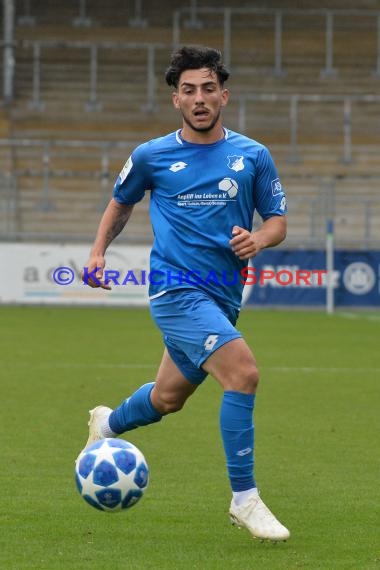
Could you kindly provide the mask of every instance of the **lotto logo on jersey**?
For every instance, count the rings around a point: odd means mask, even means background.
[[[184,161],[181,161],[174,163],[170,166],[169,170],[173,172],[177,172],[187,167],[187,163],[183,162]]]

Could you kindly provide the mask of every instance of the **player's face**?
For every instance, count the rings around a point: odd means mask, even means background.
[[[202,133],[216,134],[220,137],[221,119],[221,109],[228,103],[228,91],[221,86],[218,80],[216,73],[206,68],[187,70],[181,74],[178,86],[177,91],[173,93],[173,100],[174,106],[181,112],[184,123],[183,135],[189,134]]]

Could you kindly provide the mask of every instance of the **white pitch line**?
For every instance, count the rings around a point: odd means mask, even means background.
[[[159,363],[154,364],[140,363],[142,364],[132,363],[81,363],[59,362],[41,362],[37,363],[23,362],[15,362],[17,363],[12,363],[12,367],[16,366],[28,367],[32,367],[59,368],[73,368],[84,369],[93,368],[100,369],[98,368],[110,369],[114,368],[129,369],[142,369],[153,368],[158,367]]]
[[[275,367],[259,366],[259,368],[265,370],[269,370],[277,372],[296,372],[315,373],[313,372],[329,373],[334,372],[347,374],[352,373],[361,373],[376,372],[380,372],[380,367],[363,367],[359,368],[349,367],[289,367],[283,366]]]
[[[39,364],[23,362],[19,362],[11,365],[26,366],[24,367],[40,366],[46,368],[58,368],[87,369],[91,368],[96,369],[145,369],[158,368],[159,362],[155,363],[95,363],[46,362],[40,362]],[[322,373],[340,373],[344,374],[373,373],[380,373],[380,367],[333,367],[299,366],[267,366],[263,365],[258,367],[263,370],[276,372],[313,373],[317,372]]]
[[[376,314],[371,314],[365,315],[367,314],[348,312],[339,312],[335,314],[344,318],[351,319],[359,319],[371,321],[376,322],[380,322],[380,315]]]
[[[95,368],[101,368],[110,369],[114,368],[129,369],[143,369],[147,368],[158,367],[159,363],[154,364],[140,363],[142,364],[134,363],[69,363],[41,363],[42,365],[63,368],[86,368],[90,367]]]

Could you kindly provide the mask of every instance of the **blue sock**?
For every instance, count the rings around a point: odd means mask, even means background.
[[[127,399],[111,413],[108,420],[111,430],[116,434],[121,434],[141,426],[147,425],[161,420],[162,416],[152,405],[150,395],[155,383],[153,381],[142,386]]]
[[[247,490],[256,486],[253,472],[254,460],[253,456],[254,444],[254,437],[253,414],[255,395],[242,393],[233,391],[225,391],[223,397],[220,413],[220,426],[227,463],[227,468],[231,486],[233,491],[242,491]]]

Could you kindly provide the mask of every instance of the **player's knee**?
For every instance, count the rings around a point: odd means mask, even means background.
[[[241,367],[237,367],[235,371],[231,374],[230,378],[226,381],[225,389],[236,391],[249,394],[252,394],[256,392],[257,387],[259,380],[259,372],[257,367],[255,363],[251,363]]]
[[[165,409],[165,414],[175,413],[176,412],[180,411],[183,407],[184,403],[183,402],[167,400],[164,405]]]
[[[259,380],[259,372],[257,366],[253,363],[246,371],[242,378],[241,382],[242,386],[241,391],[248,393],[255,393]]]
[[[167,394],[159,394],[155,399],[154,405],[157,410],[163,415],[168,415],[166,414],[174,413],[182,409],[185,402],[173,395]]]

